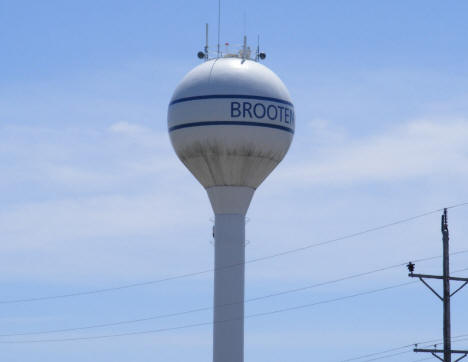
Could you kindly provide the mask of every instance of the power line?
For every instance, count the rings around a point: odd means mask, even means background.
[[[390,358],[396,356],[413,352],[412,350],[407,350],[409,351],[405,351],[383,356],[365,360],[361,362],[369,362],[383,359]],[[425,344],[431,342],[441,341],[443,339],[438,339],[436,340],[423,342],[417,344]],[[413,344],[409,345],[407,345],[403,347],[403,346],[394,350],[405,348],[408,348],[415,345]],[[416,360],[417,361],[421,361],[431,359],[433,359],[433,357],[427,357],[429,358],[425,358]],[[466,338],[462,339],[453,342],[463,341],[468,339]],[[453,338],[458,338],[462,336],[466,336],[466,333],[465,335],[461,335]],[[385,352],[380,352],[381,354],[384,353],[391,351],[392,350],[388,350]],[[431,347],[431,345],[430,345],[426,347]]]
[[[218,321],[197,323],[192,324],[188,324],[180,326],[131,332],[82,337],[59,338],[55,339],[44,339],[12,341],[0,341],[0,344],[48,343],[51,342],[66,342],[92,340],[138,335],[151,334],[171,331],[185,329],[222,323],[238,320],[238,318],[237,318]],[[273,310],[266,312],[262,312],[248,315],[243,319],[249,319],[303,309],[319,305],[327,304],[339,301],[376,293],[418,283],[414,281],[412,282],[407,282],[368,291],[353,294],[326,300]]]
[[[382,354],[393,352],[403,349],[408,348],[413,346],[415,344],[407,344],[409,345],[405,345],[389,349],[383,351],[370,353],[368,354],[362,355],[355,357],[343,360],[340,360],[340,362],[345,362],[359,360],[365,358],[376,356]]]
[[[130,336],[160,333],[165,332],[211,325],[219,323],[223,323],[238,320],[238,318],[232,319],[210,322],[203,322],[173,327],[121,333],[100,335],[94,336],[48,339],[0,341],[0,344],[21,344],[44,343],[50,343],[69,342],[93,340]],[[244,319],[248,319],[255,318],[282,313],[292,311],[308,308],[319,305],[327,304],[339,301],[376,293],[401,287],[417,283],[418,282],[410,282],[402,283],[386,287],[335,298],[317,302],[304,304],[285,308],[278,309],[266,312],[262,312],[245,316]],[[461,335],[453,338],[457,338],[465,335]],[[432,341],[422,342],[423,343],[429,343]],[[466,268],[462,270],[468,270],[468,268]],[[462,338],[457,341],[463,340]]]
[[[362,361],[363,362],[369,362],[383,359],[390,358],[400,355],[407,354],[413,352],[412,350],[408,350],[410,351],[405,351],[388,355],[374,358]],[[431,359],[433,359],[433,357],[428,357],[430,358],[426,358],[415,360],[417,361],[421,361]]]
[[[281,291],[257,297],[247,299],[243,302],[239,302],[220,305],[213,307],[202,307],[179,312],[158,315],[149,317],[105,323],[95,324],[86,326],[56,329],[31,332],[23,332],[7,334],[0,334],[0,337],[9,337],[33,335],[59,333],[109,327],[130,324],[184,315],[221,308],[242,303],[249,303],[274,297],[298,292],[332,284],[365,276],[392,269],[404,266],[407,262],[403,262],[380,268],[364,272],[354,274],[340,278],[301,287]],[[432,257],[421,258],[414,261],[423,262],[432,260],[442,257],[440,256],[434,256]],[[454,255],[468,253],[468,249],[452,253]],[[468,268],[464,269],[458,271],[468,270]]]
[[[341,362],[345,362],[354,361],[378,355],[396,351],[413,346],[415,344],[409,344],[411,345],[406,345],[379,352],[372,353],[364,355],[359,356],[352,358],[340,361]],[[424,344],[428,343],[437,342],[441,340],[439,339],[435,339],[437,340],[433,340],[417,343],[418,344]],[[464,268],[454,271],[455,272],[459,272],[468,270],[468,268]],[[452,338],[458,338],[466,336],[467,335],[461,335],[457,336]],[[380,357],[373,359],[367,361],[371,361],[383,358],[385,357]],[[457,342],[463,340],[465,339],[460,339],[462,340],[457,340]],[[398,353],[394,355],[397,355],[401,353]],[[412,351],[407,351],[410,352]]]
[[[341,362],[345,362],[354,361],[383,354],[397,351],[403,349],[411,347],[415,346],[413,345],[426,344],[438,342],[440,343],[443,340],[440,338],[437,339],[428,340],[424,341],[400,346],[378,352],[375,352],[343,360],[338,361]],[[468,334],[462,334],[457,336],[452,337],[453,342],[457,342],[467,340],[468,338],[460,338],[468,336]],[[468,268],[463,269],[468,271]],[[390,357],[393,355],[390,355],[386,357]],[[410,352],[412,351],[408,351],[408,353]]]
[[[136,283],[126,284],[120,286],[96,289],[86,291],[47,296],[14,299],[8,300],[0,300],[0,304],[10,304],[34,302],[82,296],[98,294],[151,285],[192,277],[212,272],[216,270],[223,270],[236,267],[243,264],[249,264],[287,255],[299,252],[352,238],[415,220],[439,212],[444,208],[437,209],[386,224],[331,239],[316,243],[309,244],[302,247],[287,250],[273,254],[248,260],[245,263],[228,265],[219,269],[212,268],[194,272],[181,274],[159,279]],[[448,206],[447,209],[451,209],[466,206],[468,202]]]
[[[112,334],[84,337],[76,337],[52,339],[46,339],[11,341],[0,341],[0,344],[18,344],[41,343],[69,342],[90,340],[105,339],[120,337],[159,333],[178,330],[229,322],[238,319],[229,319],[213,322],[206,322],[190,324],[179,326],[141,331]],[[418,282],[408,282],[372,290],[326,300],[322,301],[273,310],[271,311],[257,313],[245,316],[245,319],[249,319],[303,309],[319,305],[327,304],[339,301],[376,293],[401,287],[417,283]],[[440,339],[436,340],[423,342],[420,343],[428,343],[441,340]],[[384,353],[386,352],[379,352],[372,354],[375,355]],[[454,338],[462,337],[466,335],[460,335]],[[367,358],[372,355],[366,355]],[[468,270],[468,268],[466,268],[462,270]],[[353,359],[348,359],[347,361],[353,360]],[[457,341],[463,340],[462,338]],[[359,359],[359,357],[354,359]]]
[[[405,354],[412,352],[410,349],[409,351],[407,351],[399,352],[384,356],[374,358],[365,360],[362,362],[369,362],[384,359],[400,355]]]

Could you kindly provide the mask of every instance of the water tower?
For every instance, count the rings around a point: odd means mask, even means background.
[[[215,215],[214,238],[215,244],[213,362],[242,362],[244,351],[244,310],[245,216],[254,193],[256,189],[285,156],[293,138],[295,126],[294,108],[288,90],[278,76],[258,61],[266,56],[258,50],[253,60],[244,36],[244,44],[238,53],[224,54],[219,52],[211,59],[208,54],[208,47],[197,55],[205,61],[189,72],[178,85],[169,104],[168,115],[168,128],[172,144],[179,158],[206,190]]]

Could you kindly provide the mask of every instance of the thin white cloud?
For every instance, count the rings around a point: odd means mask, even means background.
[[[468,144],[466,140],[468,136],[468,120],[433,121],[419,120],[406,123],[380,135],[363,136],[357,139],[343,139],[340,133],[337,138],[328,137],[331,141],[321,147],[316,154],[312,154],[307,158],[283,169],[281,178],[290,182],[313,184],[339,184],[378,182],[389,182],[413,179],[420,177],[442,177],[446,175],[466,176],[468,172]]]
[[[0,179],[0,186],[9,187],[19,182],[55,188],[82,191],[107,191],[137,183],[145,182],[145,178],[162,177],[167,178],[183,169],[172,150],[167,134],[137,124],[126,122],[118,122],[104,130],[98,130],[87,127],[80,129],[44,129],[40,127],[25,127],[3,126],[0,137],[0,161],[0,172],[6,176]]]
[[[61,130],[42,132],[36,129],[10,131],[3,143],[12,162],[0,165],[7,182],[0,184],[5,194],[13,195],[11,204],[0,206],[0,228],[5,241],[0,248],[8,261],[2,265],[2,274],[14,278],[37,278],[60,280],[64,271],[68,278],[96,275],[106,278],[127,278],[132,281],[178,271],[182,265],[188,271],[209,268],[212,264],[209,242],[211,209],[203,189],[177,159],[166,137],[136,123],[118,122],[106,129],[78,132]],[[443,177],[447,171],[460,176],[465,175],[468,122],[461,120],[447,122],[415,121],[378,135],[353,138],[342,130],[334,130],[331,122],[313,121],[307,134],[298,135],[297,144],[278,171],[269,178],[257,193],[249,215],[252,219],[247,228],[247,238],[252,241],[247,249],[248,257],[261,256],[323,240],[399,218],[391,211],[414,203],[405,216],[441,206],[440,201],[457,200],[457,189],[447,190],[448,194],[435,193],[424,199],[427,204],[417,206],[420,195],[400,190],[399,199],[388,209],[379,206],[382,201],[389,203],[385,195],[364,193],[359,185],[373,182],[383,187],[390,181],[416,180],[422,183],[434,176]],[[332,248],[323,248],[310,254],[323,260],[311,266],[308,259],[309,253],[294,255],[294,267],[290,267],[291,258],[278,259],[273,263],[253,265],[248,268],[251,280],[282,280],[321,279],[320,271]],[[400,248],[396,248],[394,238],[386,238],[368,250],[371,255],[379,255],[380,263],[393,263],[402,259]],[[334,258],[339,266],[336,271],[338,276],[345,274],[343,269],[354,267],[358,271],[374,268],[374,264],[348,263],[346,259],[355,243],[336,244],[340,251]],[[42,187],[40,201],[21,196],[25,187]],[[345,195],[337,195],[328,187],[331,183],[348,186],[350,191]],[[419,257],[415,245],[408,249],[406,237],[400,241],[407,253]],[[324,195],[317,201],[316,186],[305,191],[303,185],[320,185]],[[287,181],[287,196],[275,191]],[[310,136],[314,154],[304,144]],[[23,183],[16,187],[14,182],[21,173]],[[309,225],[312,221],[316,227],[311,237]],[[373,219],[362,219],[374,209]],[[287,218],[289,227],[269,227],[283,224]],[[438,243],[436,250],[427,251],[431,255],[438,253]],[[341,220],[338,230],[333,220]],[[280,207],[282,212],[272,212]]]
[[[150,131],[146,128],[136,124],[132,124],[128,122],[119,122],[112,124],[108,129],[112,132],[126,134],[139,134],[147,132],[149,132]]]
[[[124,122],[123,121],[112,124],[108,129],[110,133],[116,135],[120,135],[127,138],[132,141],[138,143],[138,145],[150,148],[160,148],[164,149],[168,152],[168,147],[170,143],[169,138],[166,132],[156,132],[146,127],[134,123]]]

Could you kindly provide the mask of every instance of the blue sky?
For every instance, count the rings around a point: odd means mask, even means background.
[[[213,254],[211,239],[212,213],[205,192],[174,155],[166,131],[166,109],[173,90],[185,73],[200,62],[195,56],[204,44],[204,22],[210,22],[211,47],[216,45],[217,1],[141,1],[0,1],[0,256],[1,300],[62,294],[157,279],[212,268]],[[465,1],[299,1],[279,2],[242,0],[222,3],[222,42],[240,43],[244,27],[253,44],[258,33],[267,58],[264,63],[284,80],[296,105],[296,137],[285,160],[257,191],[249,211],[247,258],[252,259],[340,236],[468,200],[468,56],[466,16],[468,5]],[[246,361],[337,361],[441,336],[441,303],[419,283],[365,296],[246,321]],[[252,298],[441,253],[439,213],[398,226],[247,266],[246,297]],[[160,284],[100,294],[30,303],[3,304],[0,313],[0,335],[75,327],[140,318],[209,306],[212,302],[212,277],[210,273]],[[205,326],[162,333],[77,342],[1,345],[0,358],[7,361],[186,361],[211,360],[211,326]],[[322,301],[409,281],[404,266],[361,278],[246,304],[247,315]],[[114,327],[26,337],[0,337],[0,341],[88,336],[164,328],[211,321],[211,311]],[[452,251],[466,249],[468,207],[449,210]],[[453,300],[453,334],[467,334],[466,289]],[[417,264],[419,272],[440,273],[440,259]],[[452,270],[467,268],[468,254],[460,254],[452,258]],[[387,360],[405,362],[424,357],[406,353]],[[467,340],[454,345],[466,348]]]

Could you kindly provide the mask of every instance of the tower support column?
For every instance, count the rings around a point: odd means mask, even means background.
[[[246,187],[222,186],[209,188],[207,190],[215,215],[215,225],[214,229],[215,249],[214,298],[213,354],[213,362],[243,362],[244,358],[244,292],[245,270],[245,216],[255,189]]]
[[[214,281],[214,308],[213,347],[213,362],[243,362],[244,338],[244,306],[245,254],[245,214],[215,214],[215,270]]]

